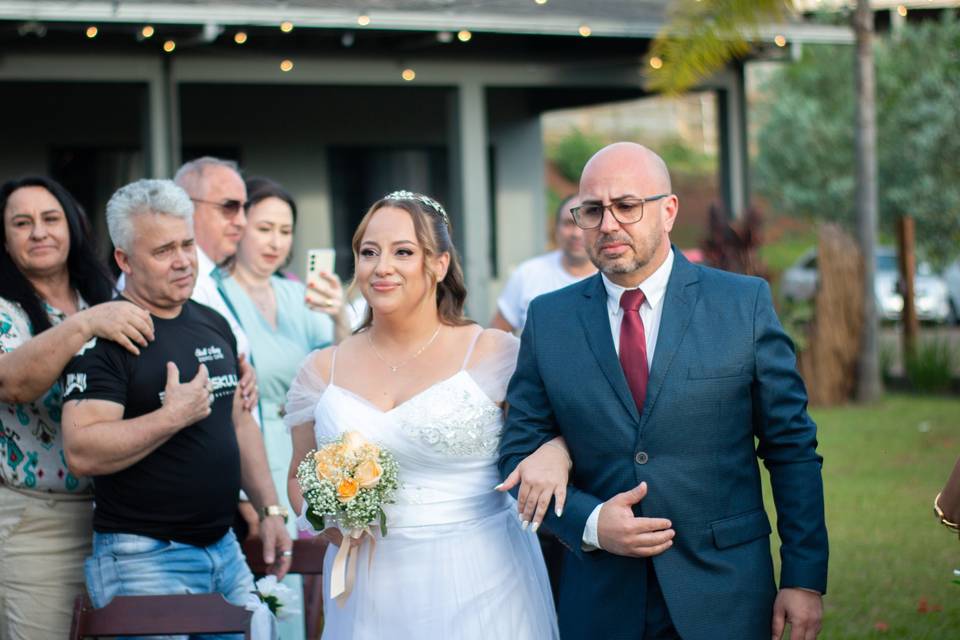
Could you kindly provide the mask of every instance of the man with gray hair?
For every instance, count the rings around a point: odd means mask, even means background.
[[[127,279],[123,297],[151,312],[156,338],[136,357],[111,340],[95,339],[86,344],[65,370],[63,434],[67,464],[73,473],[94,477],[95,504],[93,554],[85,563],[86,583],[93,605],[102,608],[116,595],[129,595],[218,592],[235,604],[244,604],[253,588],[253,580],[231,526],[241,485],[256,507],[272,513],[261,524],[265,558],[281,578],[289,567],[291,545],[268,467],[259,428],[242,405],[236,342],[227,322],[218,313],[190,299],[198,271],[191,200],[185,192],[169,180],[140,180],[118,190],[107,204],[107,220],[117,262]]]

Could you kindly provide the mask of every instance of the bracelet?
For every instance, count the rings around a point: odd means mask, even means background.
[[[951,521],[947,519],[943,511],[939,505],[939,500],[941,496],[942,492],[937,494],[934,500],[933,505],[934,514],[940,522],[942,524],[947,528],[960,536],[960,524]]]
[[[551,440],[544,443],[546,445],[548,445],[563,451],[566,456],[568,460],[568,468],[572,468],[572,463],[573,465],[572,459],[567,449]]]

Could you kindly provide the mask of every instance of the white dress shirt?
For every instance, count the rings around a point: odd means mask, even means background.
[[[648,370],[651,370],[663,311],[663,302],[674,261],[674,253],[672,248],[667,257],[658,269],[637,287],[643,291],[645,299],[639,310],[644,329]],[[601,274],[607,294],[607,308],[611,332],[615,349],[619,357],[620,343],[620,331],[624,312],[620,305],[620,298],[627,289],[612,282],[605,274]],[[600,548],[597,529],[601,503],[593,511],[588,518],[583,532],[583,550],[590,551]]]

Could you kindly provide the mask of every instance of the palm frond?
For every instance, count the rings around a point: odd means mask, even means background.
[[[729,61],[747,55],[762,25],[782,21],[794,6],[793,0],[678,0],[672,4],[670,17],[653,42],[648,55],[645,76],[648,90],[672,94],[678,94],[688,89],[704,78],[723,68]]]

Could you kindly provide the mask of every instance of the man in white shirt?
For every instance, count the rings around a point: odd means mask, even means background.
[[[207,156],[185,162],[175,174],[174,182],[187,193],[194,205],[194,228],[197,251],[197,278],[191,299],[214,309],[226,319],[235,337],[244,375],[240,382],[244,400],[244,409],[251,412],[258,427],[261,423],[257,400],[256,377],[250,359],[250,347],[248,338],[218,283],[218,266],[235,254],[246,224],[245,210],[247,195],[244,181],[235,162]],[[250,503],[244,500],[240,505],[240,512],[252,533],[257,531],[258,517]]]
[[[509,278],[497,304],[498,309],[489,326],[509,332],[522,330],[526,317],[527,307],[534,298],[574,283],[596,273],[596,268],[590,260],[584,245],[583,232],[574,222],[570,209],[578,204],[577,194],[564,198],[556,211],[554,237],[557,250],[532,258],[520,264]]]
[[[599,275],[536,299],[529,307],[516,369],[507,393],[508,412],[500,447],[500,470],[509,485],[522,475],[526,456],[553,456],[558,446],[540,447],[561,435],[571,456],[555,463],[565,470],[572,459],[564,506],[547,511],[544,523],[568,549],[559,596],[559,626],[565,640],[617,637],[626,640],[753,640],[780,639],[788,623],[794,638],[814,639],[820,628],[828,558],[820,458],[816,451],[816,426],[806,413],[806,393],[791,343],[777,319],[766,281],[691,264],[668,239],[680,207],[664,161],[652,151],[634,143],[615,143],[596,153],[583,170],[575,216]],[[770,552],[770,524],[764,508],[758,458],[769,471],[780,538],[781,571],[778,591]],[[520,487],[519,498],[524,520],[531,516],[529,485]]]

